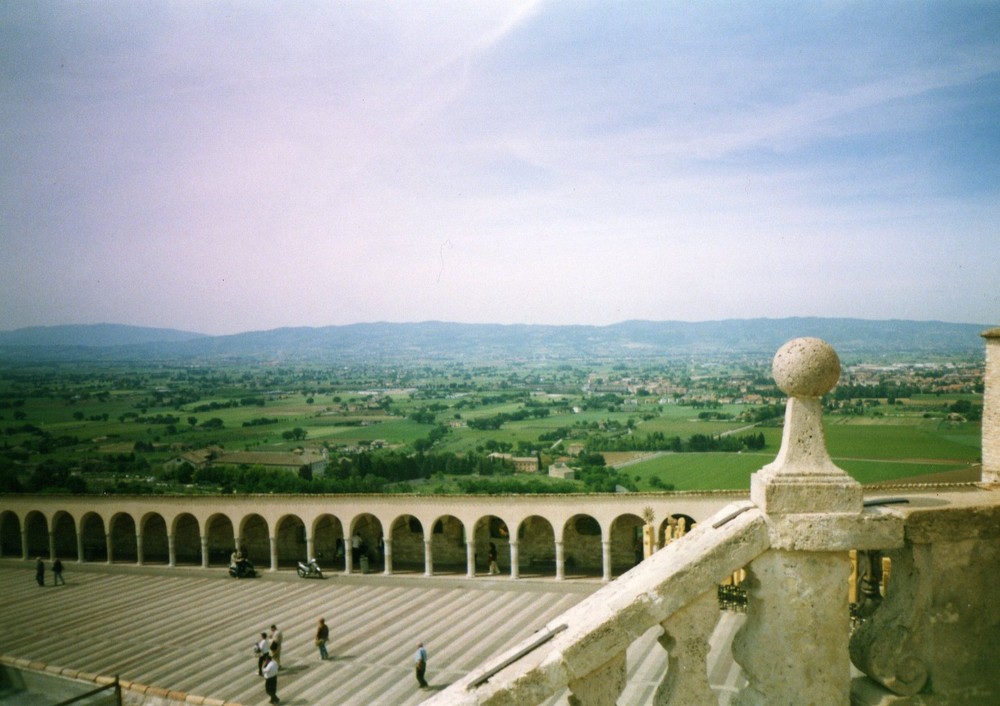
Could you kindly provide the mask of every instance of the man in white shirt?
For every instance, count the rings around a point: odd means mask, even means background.
[[[275,662],[278,668],[280,668],[280,656],[283,638],[282,632],[278,629],[276,625],[272,624],[270,627],[270,653],[271,657]]]
[[[267,633],[263,632],[260,635],[260,639],[256,645],[256,651],[258,655],[258,675],[263,676],[263,666],[265,661],[269,656],[269,646],[270,642]]]
[[[277,704],[281,701],[277,695],[277,689],[278,667],[277,662],[268,656],[265,662],[262,675],[265,679],[265,691],[269,697],[270,704]]]

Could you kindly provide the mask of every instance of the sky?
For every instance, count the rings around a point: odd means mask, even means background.
[[[813,316],[1000,324],[1000,2],[641,2],[458,2],[68,1],[0,2],[0,330],[73,323],[123,323],[217,334],[380,321],[604,325],[632,319],[695,321]]]

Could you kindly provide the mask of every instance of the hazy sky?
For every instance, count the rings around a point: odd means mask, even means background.
[[[1000,2],[542,2],[117,2],[0,2],[0,329],[52,324],[114,322],[216,333],[374,321],[606,324],[630,319],[689,320],[817,315],[1000,324]]]

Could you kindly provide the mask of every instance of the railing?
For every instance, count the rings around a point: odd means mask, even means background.
[[[1000,604],[993,588],[1000,565],[1000,489],[988,484],[865,502],[859,485],[832,462],[825,448],[819,400],[839,378],[839,360],[831,347],[815,339],[796,339],[779,350],[774,363],[775,379],[789,397],[778,458],[751,478],[751,502],[734,503],[548,624],[536,636],[489,661],[426,702],[430,706],[485,704],[496,706],[538,704],[568,690],[572,706],[612,706],[628,684],[626,649],[653,627],[662,629],[658,644],[668,652],[667,666],[651,700],[656,706],[719,704],[707,675],[708,640],[719,620],[720,584],[745,567],[746,619],[730,647],[748,682],[730,703],[742,706],[865,704],[1000,704],[1000,686],[994,644],[1000,644]],[[891,558],[892,578],[885,600],[873,585],[872,571],[862,571],[862,594],[853,635],[848,590],[852,550],[858,550],[866,569],[881,553]],[[988,356],[986,405],[991,407],[990,380],[1000,385],[1000,360]],[[851,661],[865,675],[852,681]]]

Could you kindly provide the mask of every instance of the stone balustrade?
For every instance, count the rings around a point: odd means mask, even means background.
[[[732,642],[732,654],[746,675],[746,685],[730,702],[739,706],[810,705],[975,705],[1000,702],[1000,682],[994,647],[1000,640],[1000,607],[993,588],[1000,565],[1000,409],[1000,329],[984,333],[988,347],[984,420],[984,470],[981,484],[908,491],[902,497],[864,500],[860,486],[833,463],[826,451],[819,400],[839,379],[839,361],[833,349],[817,339],[796,339],[779,350],[772,367],[777,383],[789,395],[781,450],[775,460],[752,477],[750,502],[733,503],[544,627],[536,636],[489,661],[426,702],[430,706],[538,704],[567,690],[573,706],[609,706],[616,704],[628,680],[627,648],[651,629],[661,629],[659,645],[669,653],[668,666],[651,701],[658,706],[720,703],[706,675],[708,640],[719,618],[715,587],[743,567],[747,574],[747,620]],[[891,557],[892,577],[885,597],[852,634],[848,596],[852,549]]]

